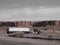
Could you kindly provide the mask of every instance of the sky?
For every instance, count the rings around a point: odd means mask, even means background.
[[[60,20],[60,0],[0,0],[0,21],[36,21],[49,20]]]

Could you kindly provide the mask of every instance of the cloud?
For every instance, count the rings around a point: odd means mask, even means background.
[[[42,9],[46,7],[43,6],[38,7]]]
[[[15,4],[11,4],[10,6],[17,6]]]
[[[25,21],[36,21],[49,20],[60,20],[60,8],[44,8],[38,7],[40,8],[22,8],[14,9],[10,9],[0,10],[0,21],[22,21],[20,20]]]

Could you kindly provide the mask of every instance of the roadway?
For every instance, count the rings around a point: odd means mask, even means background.
[[[20,38],[12,37],[4,36],[0,36],[0,45],[60,45],[60,41],[54,40],[50,40],[38,39],[32,39],[28,38],[30,39],[26,38]]]

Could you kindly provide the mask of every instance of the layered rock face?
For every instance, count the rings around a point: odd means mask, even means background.
[[[14,22],[0,22],[0,27],[8,26],[11,27],[47,27],[45,26],[50,27],[60,27],[60,21],[18,21]]]
[[[33,22],[34,21],[30,22],[32,21],[29,22],[25,21],[21,21],[17,23],[18,27],[22,27],[20,26],[27,27],[47,27],[45,26],[49,27],[47,26],[52,27],[58,27],[59,29],[60,25],[60,21],[43,21],[35,22],[37,21]]]

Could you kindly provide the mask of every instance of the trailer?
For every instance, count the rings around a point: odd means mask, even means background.
[[[7,32],[8,36],[18,36],[22,37],[23,35],[23,38],[25,34],[30,33],[30,29],[29,28],[25,28],[13,27],[9,27],[8,29],[7,27]]]

